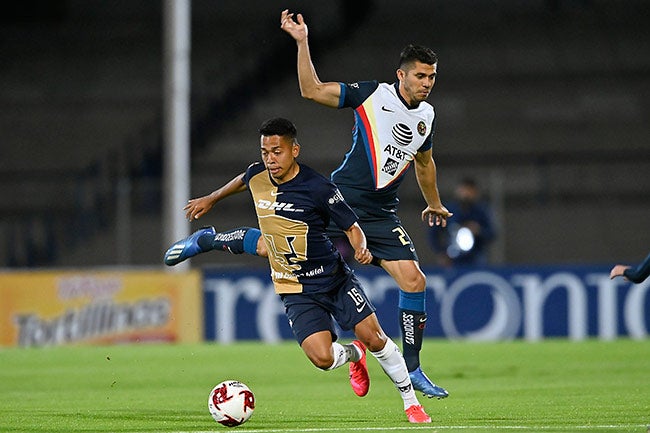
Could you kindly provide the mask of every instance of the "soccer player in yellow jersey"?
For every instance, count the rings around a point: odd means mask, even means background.
[[[275,118],[264,123],[260,129],[262,163],[254,163],[244,172],[208,196],[210,208],[227,196],[248,190],[254,202],[260,230],[247,230],[247,234],[258,232],[258,238],[249,240],[251,246],[263,241],[271,270],[271,276],[276,292],[281,298],[294,335],[306,355],[315,366],[324,370],[331,370],[349,363],[350,382],[355,393],[364,397],[369,389],[370,381],[366,365],[366,347],[378,361],[401,395],[409,423],[430,423],[431,419],[418,402],[404,359],[396,344],[386,336],[377,319],[374,308],[357,279],[327,236],[326,230],[330,220],[344,232],[355,252],[355,259],[362,264],[369,264],[373,258],[366,246],[366,238],[357,221],[357,217],[333,183],[296,159],[300,152],[295,126],[284,118]],[[165,254],[166,264],[174,264],[189,256],[188,251],[201,252],[220,247],[225,240],[217,240],[213,227],[199,230],[189,237],[174,244]],[[352,329],[358,339],[347,345],[338,343],[333,319],[345,330]]]

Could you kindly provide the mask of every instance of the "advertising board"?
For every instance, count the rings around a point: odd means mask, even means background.
[[[143,271],[103,272],[13,272],[0,274],[0,345],[30,347],[83,343],[108,344],[113,343],[154,341],[185,342],[198,341],[202,338],[203,312],[199,271],[177,274]]]
[[[646,339],[650,328],[650,280],[636,285],[621,279],[609,280],[609,268],[593,266],[552,267],[515,267],[470,269],[442,271],[430,268],[423,270],[427,277],[427,303],[428,319],[424,336],[479,341],[493,341],[519,338],[533,341],[551,337],[567,338],[577,340],[596,338],[607,340],[623,337]],[[275,295],[268,273],[264,271],[237,271],[207,270],[204,275],[205,323],[205,338],[226,343],[243,339],[256,339],[272,342],[293,338],[279,297]],[[355,271],[374,306],[383,328],[392,337],[400,337],[397,318],[398,289],[393,279],[380,269],[369,267],[361,267]]]

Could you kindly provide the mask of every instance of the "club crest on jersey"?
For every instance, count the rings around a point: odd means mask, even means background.
[[[268,200],[259,199],[256,205],[259,209],[271,210],[273,211],[280,210],[288,212],[303,212],[303,209],[299,209],[293,208],[293,203],[280,202],[276,201],[272,202]]]
[[[402,123],[398,123],[393,126],[392,131],[392,136],[396,143],[403,146],[408,146],[412,142],[413,138],[413,134],[411,130],[408,125]]]
[[[421,136],[425,136],[427,128],[425,122],[421,121],[420,121],[417,126],[417,131]]]
[[[397,172],[398,166],[398,162],[390,158],[388,158],[382,169],[382,171],[392,176],[393,175]]]

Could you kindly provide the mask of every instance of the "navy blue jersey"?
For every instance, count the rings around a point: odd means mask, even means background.
[[[410,107],[398,92],[398,83],[392,84],[368,81],[348,84],[340,83],[341,89],[339,108],[351,107],[355,110],[352,147],[346,154],[343,162],[332,174],[332,179],[340,189],[347,201],[363,220],[367,216],[383,216],[396,213],[398,202],[397,191],[417,152],[431,150],[435,123],[435,113],[433,107],[426,102],[422,102],[416,107]]]
[[[260,229],[268,251],[268,257],[271,268],[271,276],[277,293],[282,294],[294,293],[327,292],[340,286],[349,276],[350,270],[325,233],[326,228],[331,221],[343,230],[349,229],[357,220],[357,216],[344,200],[336,186],[326,178],[307,166],[300,164],[300,169],[296,177],[285,183],[277,184],[271,177],[262,163],[254,163],[246,170],[244,178],[254,202]]]

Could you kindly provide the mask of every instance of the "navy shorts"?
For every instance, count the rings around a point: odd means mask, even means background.
[[[367,247],[370,251],[375,259],[373,263],[378,259],[393,260],[411,260],[418,261],[418,257],[413,243],[407,232],[401,224],[400,220],[396,218],[372,219],[359,220],[358,222],[365,234],[367,242]],[[342,237],[346,237],[344,232],[331,223],[328,229],[328,235],[333,239]]]
[[[368,299],[360,284],[354,275],[350,274],[349,278],[344,281],[338,289],[324,293],[308,293],[286,294],[280,294],[293,334],[300,345],[305,338],[317,332],[324,331],[330,331],[334,342],[337,338],[334,323],[334,319],[343,330],[352,330],[357,324],[370,315],[375,312],[375,308]]]

